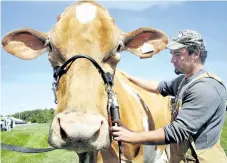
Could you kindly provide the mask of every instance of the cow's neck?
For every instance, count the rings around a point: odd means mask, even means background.
[[[118,97],[120,110],[120,114],[122,123],[126,125],[126,127],[134,131],[147,131],[154,130],[160,128],[169,123],[171,119],[170,108],[170,103],[169,99],[153,93],[151,93],[131,83],[122,73],[117,70],[115,77],[115,91]],[[143,157],[144,148],[140,145],[124,144],[123,146],[124,156],[128,159],[133,160],[137,162],[144,162]],[[150,146],[146,150],[152,158],[149,158],[153,161],[156,160],[160,157],[164,150],[166,146]],[[160,114],[160,110],[163,112]],[[169,103],[169,105],[165,104]]]
[[[170,113],[164,113],[164,112],[169,110],[168,105],[165,105],[168,99],[165,99],[160,96],[155,95],[148,92],[137,87],[131,83],[129,81],[121,72],[117,71],[116,72],[114,84],[114,90],[117,94],[119,103],[121,120],[128,128],[134,131],[140,131],[153,130],[161,127],[166,124],[170,121],[170,117],[165,116],[165,120],[160,121],[162,114],[159,114],[160,106],[163,110],[163,114],[170,115]],[[103,151],[86,153],[90,155],[86,158],[92,163],[114,163],[118,162],[118,144],[113,140],[111,146],[107,149]],[[137,145],[125,143],[123,143],[123,153],[122,157],[125,162],[129,162],[126,160],[132,160],[135,162],[144,162],[144,155],[145,157],[144,149],[141,145]],[[153,162],[161,156],[161,152],[164,150],[164,146],[158,147],[153,146],[149,146],[149,148],[153,148],[146,151],[149,152],[149,158]],[[160,101],[158,106],[156,101]],[[79,163],[84,163],[83,161]],[[152,107],[152,110],[149,109]]]

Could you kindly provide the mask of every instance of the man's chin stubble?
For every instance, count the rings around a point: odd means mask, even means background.
[[[177,68],[176,67],[174,71],[177,75],[182,74],[184,74]]]

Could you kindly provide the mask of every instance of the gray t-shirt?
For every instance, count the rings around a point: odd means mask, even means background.
[[[182,99],[182,107],[177,116],[175,120],[170,124],[164,127],[165,136],[165,140],[167,144],[172,143],[178,143],[182,142],[186,139],[188,139],[190,135],[194,138],[195,144],[197,150],[204,149],[208,148],[214,145],[218,140],[221,135],[221,129],[224,123],[226,106],[225,105],[227,97],[227,93],[225,87],[218,82],[214,79],[210,78],[202,78],[192,83],[186,90]],[[184,77],[184,75],[182,75],[171,81],[167,82],[164,81],[159,84],[158,88],[161,95],[165,96],[169,95],[172,96],[176,96],[179,84]],[[185,85],[198,76],[207,71],[205,69],[201,69],[201,70],[189,78],[185,79]]]

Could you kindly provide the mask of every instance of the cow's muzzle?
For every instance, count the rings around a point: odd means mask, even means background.
[[[48,141],[50,145],[56,148],[61,148],[75,151],[79,153],[81,152],[85,152],[95,150],[101,150],[109,147],[110,143],[109,131],[108,127],[108,123],[104,117],[98,114],[79,112],[68,111],[66,112],[58,113],[54,118],[51,125],[49,135]]]

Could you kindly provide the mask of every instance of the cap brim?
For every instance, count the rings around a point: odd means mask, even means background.
[[[172,50],[176,50],[186,47],[186,45],[179,43],[175,41],[172,41],[168,44],[167,44],[166,48]]]

